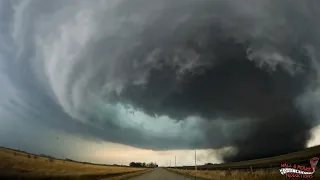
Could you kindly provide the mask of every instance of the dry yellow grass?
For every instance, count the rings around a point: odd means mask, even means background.
[[[171,169],[167,169],[169,170],[176,173],[194,177],[197,177],[206,180],[283,180],[288,179],[284,176],[282,176],[278,170],[268,171],[264,170],[256,171],[252,173],[251,172],[239,171],[215,171],[211,170],[205,171],[185,170]],[[320,172],[319,168],[318,170],[312,179],[320,179]]]
[[[146,173],[152,170],[153,169],[149,169],[145,170],[136,172],[123,175],[110,178],[104,179],[100,179],[103,180],[125,180],[133,177],[138,176],[142,174]]]
[[[61,160],[54,160],[43,157],[28,154],[16,151],[3,148],[0,148],[0,173],[13,172],[13,174],[17,173],[17,174],[26,176],[61,176],[59,177],[68,176],[78,176],[76,177],[87,175],[93,176],[120,175],[127,173],[135,172],[140,171],[146,169],[140,168],[122,167],[85,164],[77,162],[73,162]]]
[[[301,151],[296,152],[288,154],[282,155],[266,158],[249,160],[245,161],[235,162],[226,163],[211,165],[203,165],[198,167],[200,168],[204,168],[204,169],[208,168],[219,169],[219,168],[223,169],[227,169],[232,168],[230,169],[245,168],[249,168],[250,166],[255,167],[270,167],[271,164],[273,167],[278,166],[282,163],[286,162],[287,163],[292,163],[299,164],[303,161],[308,162],[310,158],[315,157],[319,157],[320,155],[320,145],[314,147],[308,148]]]

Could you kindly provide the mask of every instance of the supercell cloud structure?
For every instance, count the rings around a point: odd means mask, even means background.
[[[4,0],[0,3],[0,81],[2,85],[0,92],[0,117],[8,119],[20,119],[41,124],[81,136],[155,150],[203,148],[212,149],[230,146],[235,147],[238,153],[224,157],[224,161],[234,161],[265,157],[296,151],[304,148],[310,137],[310,129],[318,124],[318,110],[320,99],[318,85],[319,79],[320,25],[316,22],[320,17],[320,13],[316,8],[320,3],[315,0],[306,1],[246,0],[237,1],[183,0],[100,0],[93,1],[77,0],[57,0],[53,1],[31,0],[18,1]]]

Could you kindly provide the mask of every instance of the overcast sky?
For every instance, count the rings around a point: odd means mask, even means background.
[[[319,62],[317,56],[320,49],[320,38],[317,21],[320,15],[315,7],[318,1],[298,2],[263,0],[222,1],[174,0],[56,0],[52,1],[34,0],[0,0],[0,145],[32,152],[107,164],[127,164],[132,161],[156,162],[164,166],[177,155],[177,165],[193,165],[194,149],[198,149],[198,163],[246,159],[280,154],[320,144],[319,112]],[[270,153],[261,145],[267,139],[283,146]],[[223,154],[236,148],[245,155],[225,158]],[[288,135],[296,133],[299,137],[297,142],[278,132],[285,130]],[[256,154],[251,152],[252,147],[261,147]]]

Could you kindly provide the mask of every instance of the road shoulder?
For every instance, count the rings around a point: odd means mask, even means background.
[[[173,169],[167,168],[163,168],[166,170],[172,173],[178,174],[187,178],[194,180],[211,180],[209,179],[196,176],[188,175],[190,174],[181,173],[180,171],[176,171]]]
[[[103,179],[99,179],[102,180],[127,180],[127,179],[142,175],[153,171],[155,169],[146,169],[148,170],[144,170],[136,172],[126,174],[122,175],[109,178]]]

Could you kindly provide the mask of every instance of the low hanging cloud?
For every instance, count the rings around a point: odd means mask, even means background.
[[[13,1],[7,0],[0,3],[1,20],[0,47],[1,81],[3,85],[0,96],[1,116],[45,124],[51,127],[86,137],[126,144],[137,147],[157,150],[198,148],[213,149],[228,147],[235,147],[238,153],[232,153],[224,156],[224,161],[233,161],[272,156],[304,149],[310,135],[310,129],[318,124],[317,117],[319,67],[318,52],[320,39],[317,21],[320,15],[315,7],[320,4],[316,1],[302,1],[296,2],[268,0],[264,1],[244,0],[239,1],[159,0],[155,1],[145,0],[130,1],[126,0],[73,1],[57,0],[53,2],[37,0]]]

